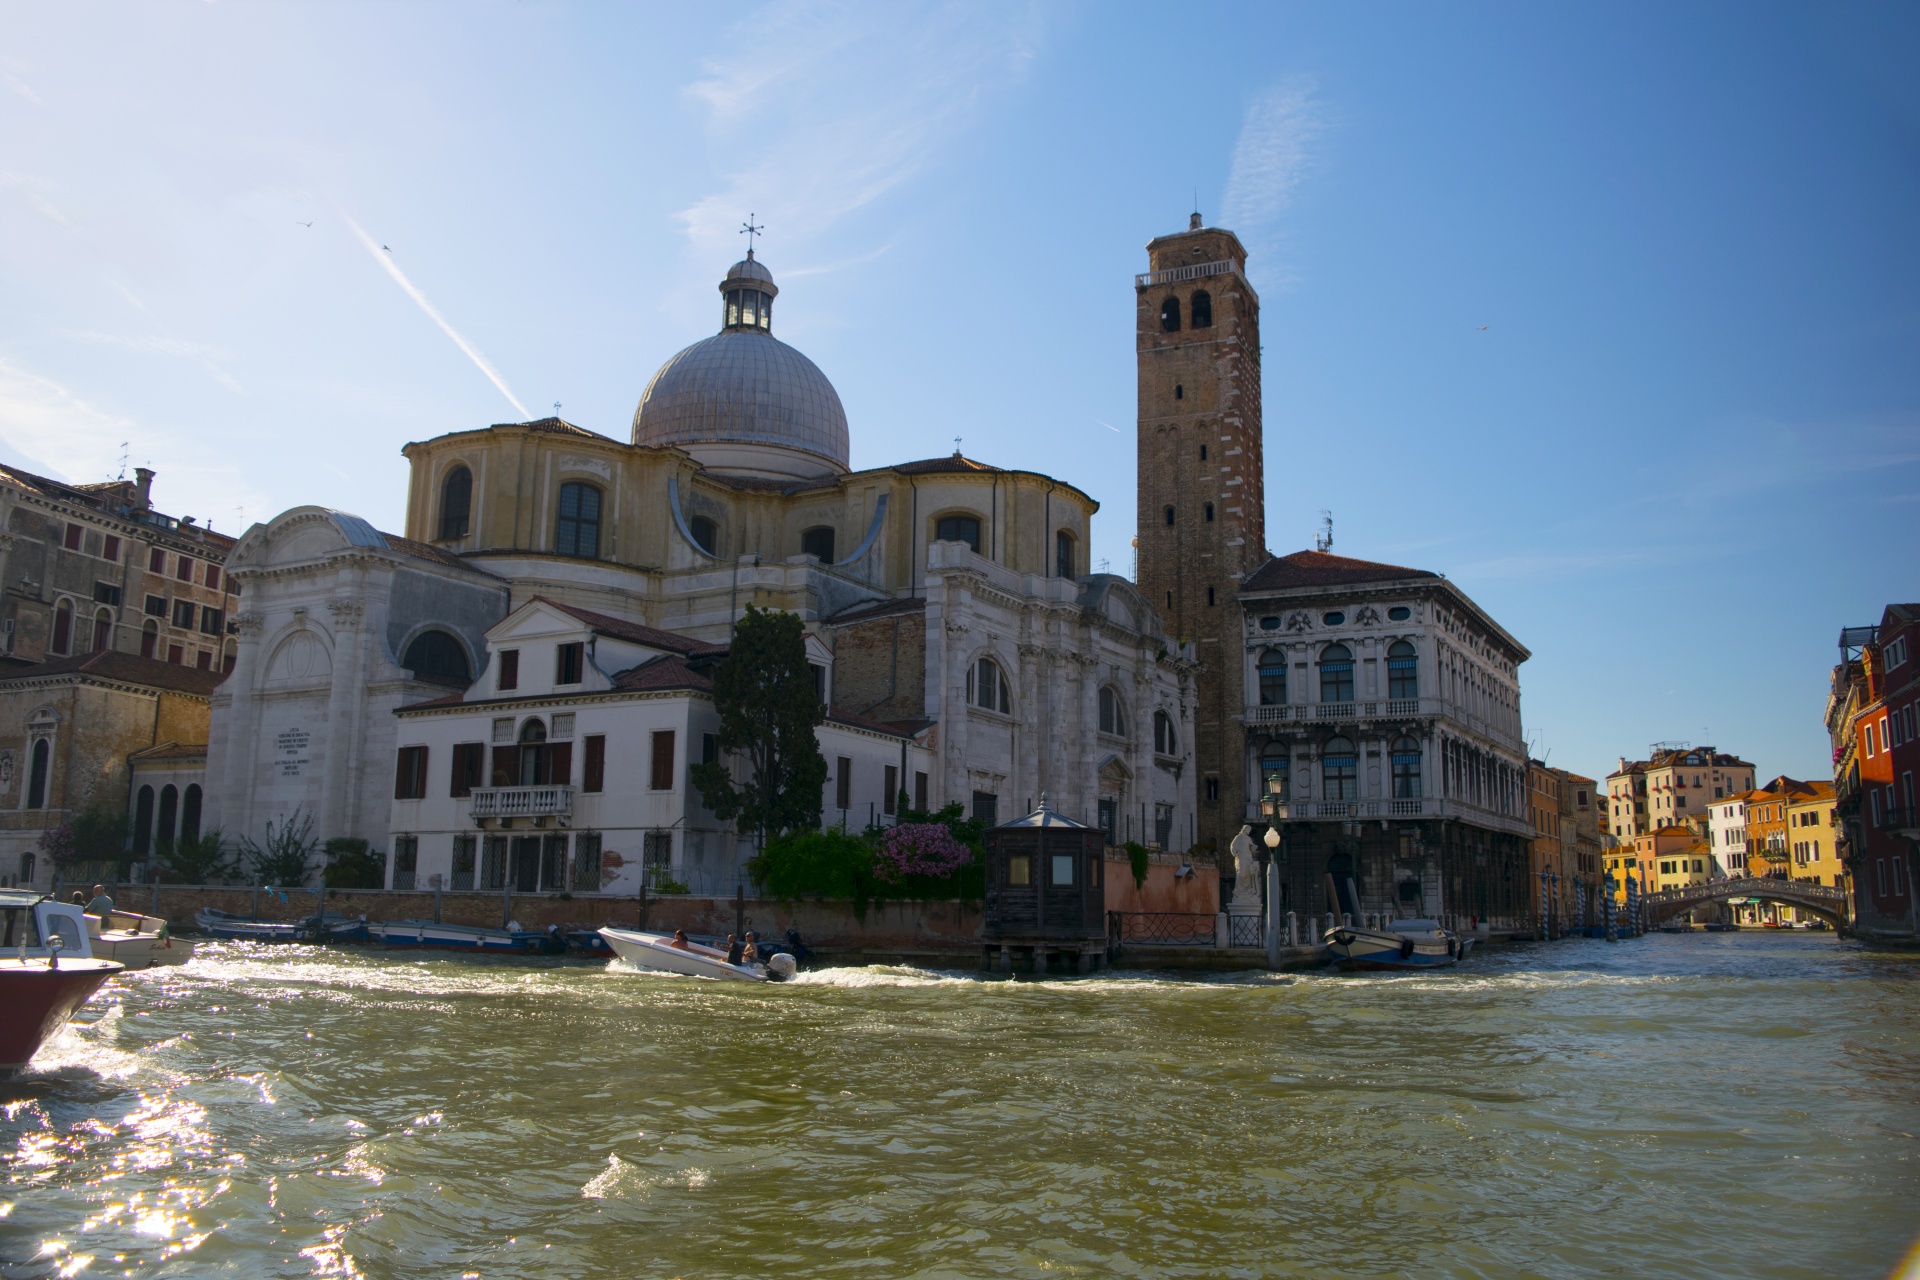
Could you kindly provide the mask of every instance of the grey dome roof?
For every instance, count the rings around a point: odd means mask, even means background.
[[[850,465],[849,432],[844,408],[832,384],[809,358],[763,330],[733,326],[681,350],[660,367],[644,392],[633,420],[632,442],[637,445],[752,444],[790,449],[823,460],[844,473]],[[767,293],[777,292],[764,265],[748,258],[732,267],[721,290],[745,280],[763,281]]]

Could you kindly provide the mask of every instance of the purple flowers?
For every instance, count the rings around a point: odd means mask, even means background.
[[[974,860],[972,850],[954,836],[946,826],[936,823],[898,825],[887,830],[874,857],[874,874],[876,879],[889,883],[899,883],[911,877],[946,878]]]

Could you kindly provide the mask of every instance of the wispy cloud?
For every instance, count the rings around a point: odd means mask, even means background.
[[[778,0],[751,13],[727,33],[727,53],[709,60],[685,93],[706,112],[710,133],[724,156],[720,186],[691,203],[678,214],[689,238],[703,253],[725,252],[738,244],[737,227],[750,210],[765,218],[776,246],[799,246],[833,221],[874,201],[916,173],[973,119],[984,98],[1019,78],[1037,50],[1042,26],[1036,7],[1016,1],[984,5],[928,4],[893,6],[883,20],[851,6],[810,0]]]
[[[474,345],[452,327],[438,310],[398,267],[391,254],[373,240],[357,222],[342,209],[340,214],[373,259],[380,264],[397,284],[482,372],[521,415],[524,421],[532,416],[518,400],[495,368]]]
[[[1274,221],[1290,205],[1293,194],[1311,164],[1310,144],[1324,131],[1324,116],[1311,79],[1297,76],[1267,89],[1249,103],[1235,147],[1221,212],[1221,225],[1252,232]]]
[[[10,90],[27,101],[37,106],[45,106],[44,100],[16,73],[26,70],[26,64],[12,58],[0,58],[0,78]]]
[[[123,335],[89,331],[59,329],[52,331],[56,336],[70,340],[137,353],[178,358],[231,359],[230,353],[206,344],[156,335]]]
[[[66,231],[73,232],[77,230],[73,222],[47,198],[46,192],[55,184],[37,176],[8,171],[0,173],[0,186],[21,192],[32,206],[44,216]]]

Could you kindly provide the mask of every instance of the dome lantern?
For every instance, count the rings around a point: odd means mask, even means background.
[[[730,268],[719,287],[724,299],[723,316],[723,331],[753,331],[771,333],[770,314],[772,302],[779,292],[769,271],[755,260],[751,248],[748,257]]]

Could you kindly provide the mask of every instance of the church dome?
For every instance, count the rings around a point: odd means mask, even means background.
[[[634,418],[632,440],[637,445],[681,447],[717,470],[807,478],[847,472],[851,456],[845,411],[832,384],[809,358],[771,335],[770,306],[778,291],[768,270],[750,256],[730,269],[719,287],[723,295],[723,330],[674,354],[656,373],[643,394]]]

